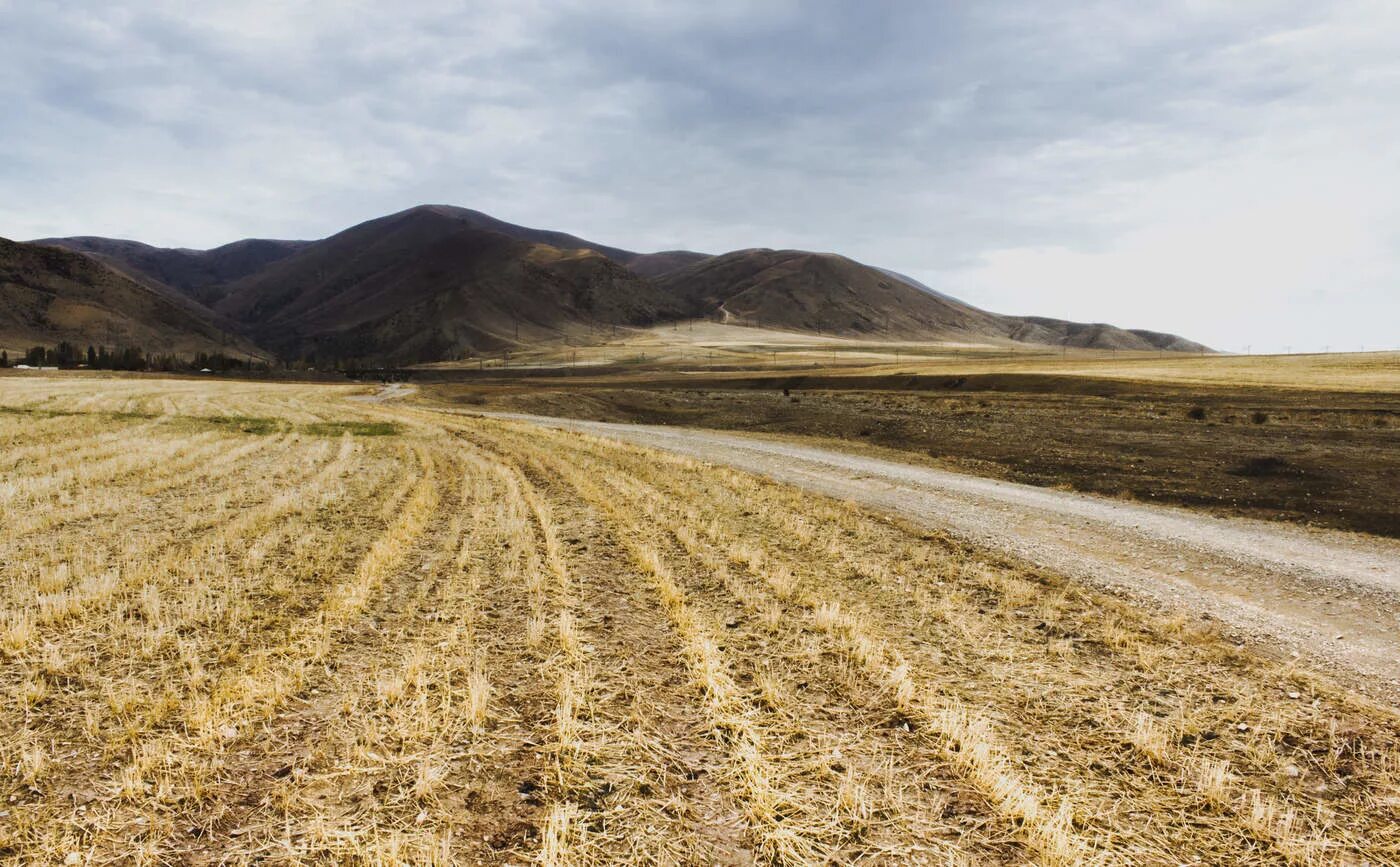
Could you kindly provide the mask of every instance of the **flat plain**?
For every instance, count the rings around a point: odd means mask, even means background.
[[[584,434],[373,398],[372,388],[63,374],[0,377],[0,746],[0,859],[13,864],[1260,864],[1400,864],[1400,730],[1395,712],[1286,659],[1238,645],[1213,622],[1147,610],[1030,563],[735,469]]]

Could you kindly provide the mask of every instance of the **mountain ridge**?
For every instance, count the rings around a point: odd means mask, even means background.
[[[128,277],[92,257],[56,247],[0,239],[0,345],[16,348],[68,342],[78,346],[137,347],[150,352],[187,354],[210,353],[264,357],[264,353],[250,340],[224,328],[219,320],[188,299],[181,300]]]
[[[206,250],[154,247],[135,241],[87,236],[42,239],[33,243],[75,251],[177,303],[220,329],[230,330],[285,357],[331,355],[403,363],[438,361],[525,347],[539,341],[591,340],[603,329],[701,317],[768,328],[874,339],[932,340],[1005,346],[1032,345],[1138,350],[1207,351],[1205,347],[1177,335],[1113,325],[991,313],[890,269],[867,265],[834,253],[753,248],[712,255],[686,250],[639,252],[594,242],[569,233],[517,225],[471,209],[429,203],[365,221],[316,241],[245,239]]]

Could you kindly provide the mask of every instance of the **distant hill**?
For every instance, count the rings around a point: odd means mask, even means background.
[[[563,249],[486,229],[479,221],[437,208],[419,208],[364,223],[302,249],[265,269],[231,285],[215,310],[244,324],[265,345],[292,356],[362,357],[404,363],[449,359],[544,341],[582,339],[612,325],[646,325],[679,317],[684,309],[649,281],[592,248]]]
[[[707,254],[681,250],[676,250],[647,254],[638,254],[625,261],[626,266],[643,277],[654,278],[668,274],[710,258]]]
[[[905,338],[981,337],[997,327],[995,317],[964,303],[923,292],[894,277],[841,256],[790,250],[755,249],[738,251],[708,258],[657,279],[660,287],[684,301],[695,314],[715,316],[723,321],[781,329],[856,336],[888,335]]]
[[[659,277],[657,282],[668,292],[685,301],[691,312],[738,324],[857,337],[881,337],[979,343],[1023,343],[1113,349],[1201,351],[1204,347],[1176,336],[1145,331],[1129,331],[1109,325],[1072,323],[1043,318],[1004,316],[984,311],[894,272],[861,264],[842,256],[801,251],[760,249],[738,251],[705,259]]]
[[[1175,335],[1027,316],[1008,316],[987,312],[892,270],[869,266],[838,255],[796,250],[746,249],[714,256],[683,250],[643,253],[596,243],[568,233],[519,226],[471,209],[426,204],[357,225],[319,241],[244,240],[206,251],[150,247],[139,242],[90,237],[52,238],[36,242],[81,252],[127,275],[198,317],[288,357],[325,356],[399,363],[446,360],[546,341],[592,340],[620,325],[641,325],[698,317],[766,328],[879,339],[936,340],[995,345],[1043,345],[1132,350],[1203,351],[1205,347]]]
[[[1160,350],[1197,353],[1208,351],[1207,347],[1176,335],[1139,329],[1123,329],[1103,323],[1086,324],[1039,317],[1009,317],[1001,317],[1011,325],[1010,338],[1016,342],[1085,348],[1110,349],[1130,351],[1147,351]]]
[[[78,345],[137,346],[147,351],[190,355],[199,352],[264,355],[250,340],[225,330],[213,315],[195,303],[168,295],[135,281],[86,256],[57,248],[0,239],[0,345],[11,348],[56,344],[64,340]]]
[[[31,243],[62,247],[93,256],[140,282],[175,289],[205,305],[215,304],[221,298],[230,283],[261,270],[304,247],[309,242],[259,239],[246,239],[208,250],[197,250],[155,247],[135,241],[86,236],[80,237],[40,239]]]

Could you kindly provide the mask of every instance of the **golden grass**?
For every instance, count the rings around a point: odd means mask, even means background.
[[[677,327],[670,325],[599,336],[592,345],[563,344],[539,347],[513,355],[511,363],[567,369],[574,379],[591,376],[591,368],[609,366],[608,379],[619,383],[685,372],[697,383],[707,371],[723,378],[789,373],[837,376],[1019,374],[1070,376],[1184,384],[1400,393],[1400,352],[1388,351],[1268,355],[1198,355],[1179,353],[1068,349],[846,338],[709,323]],[[501,359],[467,361],[467,367],[500,367]]]
[[[579,435],[347,400],[348,389],[96,377],[0,379],[0,509],[0,689],[0,863],[294,864],[1025,863],[1400,864],[1400,740],[1395,717],[1294,666],[1254,656],[1191,622],[1148,614],[1062,577],[752,476]],[[321,435],[299,425],[393,421],[389,436]],[[278,421],[241,426],[198,421],[232,415]]]

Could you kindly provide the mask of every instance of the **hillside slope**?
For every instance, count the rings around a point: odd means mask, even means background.
[[[980,336],[1000,327],[995,317],[963,303],[922,292],[895,278],[841,256],[794,251],[761,249],[740,251],[712,257],[659,278],[658,283],[670,293],[685,301],[695,312],[730,322],[774,328],[846,335],[886,334],[901,337],[931,337]]]
[[[365,223],[309,246],[233,286],[215,309],[243,323],[266,345],[292,356],[324,355],[402,363],[438,360],[537,342],[575,339],[610,325],[644,325],[680,316],[684,310],[653,285],[606,256],[593,250],[565,250],[484,229],[434,208],[420,208]]]
[[[16,348],[67,341],[78,345],[137,346],[147,351],[186,354],[216,352],[263,355],[250,341],[228,333],[215,321],[200,315],[196,305],[182,303],[111,269],[85,255],[56,248],[0,239],[0,345]]]
[[[943,340],[999,344],[1024,343],[1106,349],[1201,351],[1204,347],[1176,336],[1147,331],[1131,331],[1105,324],[1082,324],[1038,317],[1005,316],[984,311],[894,272],[861,264],[842,256],[791,250],[744,250],[708,258],[657,278],[659,285],[685,303],[693,313],[737,324],[847,336],[887,336],[900,339]]]
[[[222,298],[229,284],[259,271],[306,246],[309,242],[262,239],[245,239],[207,250],[155,247],[137,241],[83,236],[41,239],[30,243],[55,246],[91,255],[136,280],[158,288],[169,287],[205,305],[212,305]]]
[[[205,251],[157,248],[131,241],[86,237],[44,239],[43,243],[83,252],[188,307],[191,313],[292,357],[326,353],[339,358],[374,358],[397,363],[443,360],[541,342],[581,339],[624,325],[642,325],[688,317],[783,330],[856,337],[946,341],[1000,346],[1041,345],[1130,350],[1206,351],[1201,345],[1171,334],[984,311],[892,270],[868,266],[839,255],[793,250],[746,249],[715,256],[685,250],[639,253],[590,241],[571,234],[516,225],[470,209],[425,204],[357,225],[317,242],[248,239]]]
[[[1080,323],[1041,317],[1006,316],[1002,318],[1010,328],[1008,335],[1012,340],[1023,343],[1130,351],[1150,351],[1159,350],[1196,353],[1210,351],[1206,346],[1176,335],[1140,329],[1125,329],[1103,323]]]

